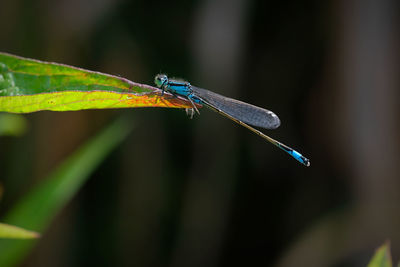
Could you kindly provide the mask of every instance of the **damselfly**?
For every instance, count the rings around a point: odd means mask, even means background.
[[[193,107],[192,112],[192,116],[194,111],[199,112],[195,104],[196,103],[203,105],[245,127],[286,152],[305,166],[310,166],[310,161],[298,152],[282,143],[266,135],[260,131],[250,126],[251,125],[257,127],[268,129],[274,129],[280,126],[280,121],[277,115],[270,111],[247,103],[223,96],[210,91],[193,86],[189,82],[171,79],[170,79],[164,74],[158,74],[155,78],[155,84],[162,90],[162,94],[166,91],[176,96],[180,96],[186,98],[191,102]]]

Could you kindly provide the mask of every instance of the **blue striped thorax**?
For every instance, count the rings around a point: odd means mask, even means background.
[[[197,103],[201,103],[200,99],[193,95],[193,91],[189,82],[171,79],[168,78],[167,75],[163,74],[158,74],[155,78],[155,83],[157,87],[163,90],[162,94],[166,91],[172,94],[185,97],[190,99],[194,102]]]

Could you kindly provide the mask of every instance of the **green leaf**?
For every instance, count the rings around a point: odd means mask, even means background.
[[[191,103],[186,99],[166,93],[162,94],[160,89],[150,86],[133,82],[121,77],[95,72],[60,64],[28,59],[0,52],[0,111],[15,113],[28,113],[43,110],[66,111],[90,109],[149,107],[192,108]]]
[[[390,251],[390,246],[389,242],[387,242],[377,249],[373,257],[368,265],[368,267],[392,267],[392,261]]]
[[[17,239],[27,239],[38,238],[40,235],[37,233],[32,231],[26,230],[22,228],[6,224],[0,223],[0,238]]]
[[[110,125],[97,136],[89,141],[65,161],[46,179],[36,186],[29,194],[25,195],[5,217],[4,222],[40,232],[44,230],[53,218],[77,192],[95,169],[110,152],[110,151],[123,141],[131,129],[131,122],[122,118]],[[23,259],[35,242],[31,241],[0,240],[0,267],[13,266]]]
[[[25,133],[27,127],[27,123],[25,118],[21,115],[13,114],[0,114],[0,136],[19,136]]]

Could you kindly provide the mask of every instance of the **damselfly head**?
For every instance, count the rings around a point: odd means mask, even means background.
[[[154,81],[157,87],[161,88],[166,84],[168,83],[168,79],[167,75],[163,74],[157,74]]]

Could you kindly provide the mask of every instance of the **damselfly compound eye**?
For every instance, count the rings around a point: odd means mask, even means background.
[[[168,82],[168,77],[164,74],[160,74],[156,75],[156,76],[154,81],[157,87],[161,88],[163,85],[164,84]]]

